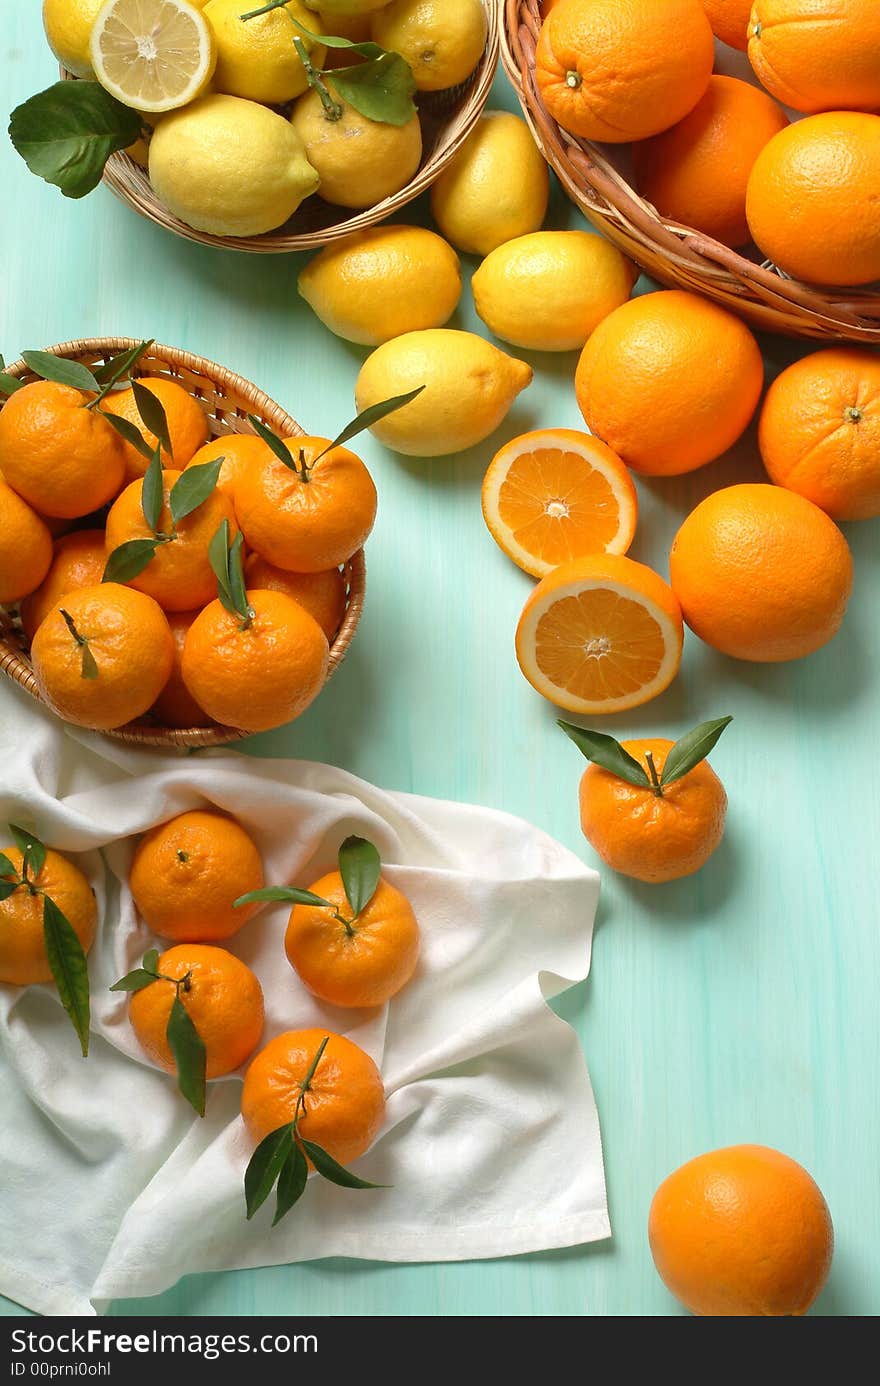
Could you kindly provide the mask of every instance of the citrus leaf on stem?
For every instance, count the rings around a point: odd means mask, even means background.
[[[341,845],[338,856],[338,864],[347,899],[354,915],[358,916],[374,896],[380,878],[381,862],[379,852],[372,843],[358,836],[349,836]]]
[[[243,895],[234,901],[234,907],[238,907],[253,903],[272,902],[279,902],[308,905],[324,908],[333,908],[331,903],[319,896],[309,891],[293,887],[266,887]]]
[[[391,1186],[372,1183],[359,1178],[340,1164],[321,1147],[300,1137],[303,1148],[314,1166],[317,1173],[329,1181],[340,1186],[352,1189],[373,1189],[386,1188]]]
[[[0,904],[21,888],[21,883],[17,881],[0,880]]]
[[[142,968],[138,968],[127,974],[108,989],[113,992],[137,992],[154,983],[157,979],[155,975]]]
[[[290,451],[284,442],[279,438],[259,419],[254,414],[249,414],[248,419],[258,435],[269,447],[277,458],[287,467],[294,472],[298,472],[298,467]]]
[[[381,401],[358,414],[342,431],[314,460],[313,465],[324,456],[335,448],[344,444],[377,422],[414,400],[426,387],[422,385],[407,393]]]
[[[279,1176],[293,1145],[293,1127],[290,1123],[270,1133],[257,1147],[250,1160],[245,1173],[244,1184],[248,1221],[252,1218],[268,1197]]]
[[[157,539],[140,539],[128,541],[114,549],[109,556],[105,567],[102,582],[126,583],[141,573],[151,561],[160,545]]]
[[[231,545],[229,553],[229,575],[230,591],[236,613],[245,621],[249,623],[254,619],[255,613],[248,601],[243,565],[242,553],[244,540],[240,531]]]
[[[78,390],[91,391],[98,391],[100,387],[92,372],[81,363],[57,356],[50,352],[36,351],[24,351],[21,356],[31,371],[45,380],[69,386]]]
[[[140,117],[109,94],[96,81],[59,81],[15,108],[10,116],[9,135],[13,145],[32,173],[59,187],[65,196],[79,199],[92,191],[100,181],[110,155],[129,146],[138,139],[141,129]]]
[[[148,430],[158,439],[161,446],[170,457],[172,450],[166,413],[161,401],[137,379],[132,379],[131,386],[136,406],[141,419]]]
[[[46,859],[46,847],[35,835],[25,828],[11,823],[9,828],[17,847],[22,854],[23,860],[22,872],[25,877],[29,874],[34,878],[39,876]]]
[[[63,1006],[68,1015],[79,1038],[83,1057],[87,1056],[89,1047],[90,1004],[88,971],[86,957],[81,944],[70,922],[49,896],[43,895],[43,923],[44,941],[48,962]]]
[[[661,786],[666,786],[685,776],[708,756],[718,741],[723,732],[733,719],[730,715],[726,717],[702,723],[677,741],[670,750],[666,758],[660,780]]]
[[[331,77],[333,89],[351,106],[368,119],[401,127],[407,124],[417,112],[413,99],[416,88],[411,69],[402,56],[395,52],[382,52],[380,56],[351,67],[334,69]]]
[[[102,365],[92,368],[95,378],[105,391],[115,385],[119,380],[128,375],[143,353],[153,345],[155,339],[149,339],[138,343],[135,347],[129,349],[112,357]]]
[[[215,489],[224,457],[219,457],[211,462],[194,466],[184,470],[172,489],[170,495],[169,502],[172,519],[175,525],[185,518],[206,501]]]
[[[233,602],[230,580],[229,555],[229,537],[230,529],[228,520],[224,519],[210,542],[208,551],[209,561],[218,583],[218,597],[225,608],[234,613],[235,609]]]
[[[278,1180],[276,1209],[272,1224],[273,1228],[291,1209],[300,1199],[306,1187],[308,1178],[308,1165],[307,1160],[299,1144],[295,1141],[283,1164]]]
[[[179,996],[175,995],[166,1029],[166,1037],[176,1064],[179,1090],[200,1117],[204,1117],[206,1100],[206,1052],[204,1044]]]
[[[102,410],[104,416],[125,441],[135,448],[139,454],[149,461],[153,459],[154,451],[147,442],[136,425],[129,420],[108,410]]]
[[[0,392],[8,397],[24,386],[25,382],[14,377],[4,372],[0,372]]]
[[[81,666],[81,676],[87,680],[92,680],[97,679],[99,675],[99,671],[97,663],[91,650],[87,642],[82,645]]]
[[[556,723],[578,747],[586,758],[628,783],[643,788],[651,788],[651,782],[645,769],[620,744],[617,740],[609,735],[581,728],[560,719]]]
[[[142,512],[148,526],[156,535],[161,517],[164,496],[163,475],[160,450],[158,446],[153,453],[150,464],[144,476],[142,486]]]
[[[142,965],[144,969],[150,972],[155,976],[158,976],[159,954],[157,949],[150,949],[145,954],[142,961]]]
[[[13,864],[5,854],[0,853],[0,878],[5,877],[14,877],[17,883],[19,877]]]

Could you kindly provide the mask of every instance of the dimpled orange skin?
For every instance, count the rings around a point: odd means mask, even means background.
[[[263,440],[252,434],[229,434],[211,439],[193,455],[185,468],[207,464],[214,461],[219,457],[223,458],[216,488],[225,493],[234,504],[237,485],[240,478],[251,463],[264,465],[273,460],[274,454]],[[285,439],[289,446],[292,439]]]
[[[260,983],[250,968],[225,949],[191,943],[174,946],[160,955],[157,971],[164,976],[180,979],[192,971],[190,990],[179,988],[179,997],[205,1046],[207,1079],[213,1079],[234,1071],[248,1059],[260,1041],[264,1023],[264,1001]],[[164,1071],[175,1072],[176,1064],[166,1037],[166,1030],[176,991],[172,982],[161,979],[131,995],[129,1018],[138,1042],[151,1060]]]
[[[98,667],[97,677],[89,679],[82,676],[82,650],[71,634],[57,606],[36,630],[30,656],[39,688],[44,700],[66,721],[103,731],[119,727],[146,714],[166,683],[173,665],[173,641],[166,617],[159,606],[148,596],[115,583],[105,583],[66,594],[64,607],[87,642]]]
[[[52,975],[45,950],[43,920],[43,898],[21,887],[0,903],[0,983],[22,986],[52,981]],[[36,886],[50,897],[69,921],[85,952],[89,951],[94,939],[97,923],[97,907],[94,894],[86,877],[73,863],[59,853],[49,850],[39,875],[34,879]],[[7,846],[0,849],[12,863],[17,875],[21,872],[22,854],[16,847]]]
[[[324,1037],[330,1038],[305,1096],[305,1112],[297,1128],[302,1137],[317,1144],[344,1166],[352,1163],[367,1151],[380,1132],[385,1116],[385,1098],[381,1074],[372,1059],[351,1040],[322,1028],[286,1032],[273,1040],[254,1058],[245,1075],[242,1097],[242,1116],[251,1139],[257,1144],[273,1131],[293,1120],[301,1087]]]
[[[152,710],[153,714],[162,725],[174,729],[188,729],[203,728],[211,724],[211,720],[193,697],[184,683],[182,671],[182,655],[189,630],[199,611],[166,613],[174,645],[172,671]]]
[[[676,475],[689,472],[717,458],[737,441],[746,428],[759,402],[765,374],[758,344],[746,325],[722,308],[686,291],[667,290],[638,297],[617,309],[601,323],[587,343],[577,366],[575,387],[578,404],[591,432],[601,438],[633,469],[647,475]]]
[[[163,447],[161,458],[163,467],[182,470],[209,437],[209,427],[206,413],[199,401],[176,382],[159,378],[143,378],[137,382],[156,397],[164,409],[172,450],[170,455]],[[106,397],[101,407],[109,412],[126,419],[136,427],[152,451],[158,444],[158,438],[146,428],[136,405],[131,387]],[[123,442],[127,482],[145,475],[149,460],[129,443]]]
[[[682,1165],[659,1186],[652,1203],[649,1218],[649,1241],[656,1268],[671,1293],[697,1317],[804,1316],[827,1282],[835,1244],[831,1215],[819,1188],[804,1168],[780,1152],[759,1145],[738,1145],[707,1153]]]
[[[748,29],[752,0],[701,0],[715,36],[730,46],[743,51],[748,47]]]
[[[214,721],[250,732],[265,731],[284,724],[299,716],[323,688],[327,675],[330,649],[325,635],[316,622],[298,603],[281,593],[249,589],[247,596],[256,617],[246,629],[241,629],[241,619],[226,610],[219,601],[212,602],[195,619],[185,640],[181,669],[186,687]]]
[[[169,535],[176,532],[176,537],[160,545],[149,564],[127,584],[153,597],[165,611],[190,611],[205,605],[217,595],[217,580],[209,561],[209,545],[225,519],[229,522],[231,536],[236,535],[238,529],[232,504],[224,493],[214,490],[200,506],[184,518],[174,527],[169,506],[170,492],[183,473],[167,469],[163,474],[163,505],[158,527],[158,533]],[[107,556],[127,542],[151,538],[153,533],[144,516],[142,504],[143,481],[137,480],[130,483],[114,503],[107,517],[106,534]]]
[[[711,494],[685,519],[672,545],[669,577],[688,626],[706,643],[734,658],[769,664],[808,656],[832,639],[840,627],[852,589],[853,565],[848,543],[832,520],[812,502],[782,487],[743,483]]]
[[[880,116],[843,111],[812,116],[789,125],[766,145],[755,162],[748,182],[746,212],[752,237],[765,256],[794,278],[834,286],[853,286],[871,283],[880,277],[880,200],[874,191],[880,184]]]
[[[43,380],[28,384],[11,395],[0,412],[0,469],[9,485],[42,515],[60,519],[72,519],[87,515],[111,501],[123,484],[125,463],[122,439],[99,411],[86,408],[89,396],[71,387]]]
[[[40,516],[0,478],[0,603],[11,603],[27,597],[43,583],[52,561],[53,547],[50,531]]]
[[[129,885],[137,910],[154,933],[177,942],[211,943],[232,937],[253,915],[258,907],[255,903],[236,909],[233,903],[242,895],[262,888],[264,882],[262,860],[255,843],[237,821],[219,812],[200,810],[186,812],[148,832],[139,842],[130,868]]]
[[[45,579],[37,589],[22,602],[20,613],[25,634],[32,639],[39,625],[68,592],[101,583],[106,563],[106,556],[103,530],[80,530],[63,536],[55,543],[52,561]]]
[[[330,642],[334,639],[346,610],[346,585],[342,572],[336,568],[317,573],[293,573],[278,569],[256,554],[252,554],[245,564],[246,581],[251,588],[281,592],[296,600],[319,624]]]
[[[694,228],[733,248],[745,245],[750,238],[745,209],[747,181],[757,156],[770,139],[789,123],[785,112],[767,94],[738,79],[714,74],[702,99],[681,122],[652,139],[634,145],[633,156],[638,188],[643,197],[654,205],[662,217]]]
[[[868,111],[880,108],[880,6],[873,0],[785,0],[754,0],[748,30],[748,54],[752,67],[764,87],[785,104],[805,113],[849,109]]]
[[[536,49],[535,83],[550,114],[566,131],[590,140],[623,143],[652,136],[683,118],[705,92],[714,61],[713,35],[700,0],[655,0],[648,6],[641,0],[569,0],[553,8],[543,23]]]
[[[661,798],[650,789],[632,785],[596,765],[590,764],[582,776],[580,787],[580,808],[582,832],[603,860],[616,871],[644,882],[661,883],[689,876],[701,868],[720,844],[725,826],[727,796],[719,778],[704,759],[685,776],[666,787]],[[622,742],[624,748],[648,771],[645,752],[652,752],[657,773],[661,773],[673,741],[657,738]]]
[[[376,488],[364,463],[345,447],[337,447],[316,462],[307,482],[274,457],[267,465],[249,465],[236,487],[236,513],[247,544],[275,567],[297,572],[321,572],[345,563],[366,541],[374,524],[377,507]],[[295,460],[302,456],[310,464],[328,445],[330,440],[306,436],[287,441]]]

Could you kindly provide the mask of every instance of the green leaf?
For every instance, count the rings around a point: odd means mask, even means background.
[[[733,719],[730,715],[723,718],[702,723],[677,741],[670,750],[666,758],[660,779],[661,785],[664,787],[684,777],[710,754],[725,729]]]
[[[258,435],[269,447],[279,461],[294,472],[298,471],[297,465],[292,455],[284,442],[279,438],[258,418],[250,413],[247,418]]]
[[[93,680],[99,677],[99,671],[97,663],[88,643],[82,644],[81,669],[81,677],[87,680]]]
[[[406,125],[417,112],[413,99],[416,88],[411,69],[401,55],[395,52],[383,52],[379,56],[358,65],[333,70],[330,79],[332,89],[362,115],[371,120],[400,127]]]
[[[89,1047],[90,1006],[88,971],[86,957],[81,944],[69,921],[49,896],[43,896],[44,943],[49,964],[62,1003],[79,1038],[83,1057],[87,1056]]]
[[[319,896],[309,891],[293,887],[268,887],[246,893],[234,901],[234,907],[240,907],[251,903],[278,902],[307,905],[325,908],[334,908],[331,903]]]
[[[148,565],[154,556],[159,546],[158,539],[140,539],[128,541],[119,546],[109,555],[102,579],[103,582],[127,583],[141,573]]]
[[[164,500],[164,482],[160,448],[157,446],[152,456],[150,464],[144,476],[142,486],[142,509],[145,521],[154,534],[158,533]]]
[[[208,551],[209,561],[218,583],[218,595],[221,602],[226,609],[234,613],[235,609],[231,591],[229,561],[229,537],[230,529],[228,520],[224,519],[210,542]]]
[[[393,397],[369,407],[356,416],[330,444],[314,459],[313,466],[322,457],[337,447],[341,446],[382,419],[414,400],[426,387],[422,385],[405,394]]]
[[[300,1137],[303,1147],[319,1175],[333,1183],[351,1189],[367,1189],[386,1188],[390,1186],[371,1183],[359,1178],[341,1165],[321,1147]]]
[[[4,372],[0,372],[0,392],[8,397],[24,386],[25,382]]]
[[[154,450],[147,442],[135,424],[129,420],[104,408],[101,412],[126,442],[133,446],[146,460],[151,461],[154,455]]]
[[[557,724],[579,748],[585,757],[626,782],[642,788],[651,788],[651,781],[646,771],[620,744],[617,740],[609,735],[581,728],[558,719]]]
[[[202,1118],[205,1114],[206,1092],[206,1053],[205,1046],[179,996],[175,995],[166,1030],[166,1037],[177,1067],[179,1091]]]
[[[283,1164],[278,1181],[276,1211],[272,1222],[273,1227],[285,1216],[298,1201],[305,1190],[308,1178],[308,1165],[307,1160],[299,1144],[295,1141]]]
[[[224,458],[219,457],[211,462],[190,467],[184,470],[171,491],[169,504],[173,522],[176,525],[194,511],[208,499],[215,489]]]
[[[19,879],[18,872],[9,858],[4,854],[0,852],[0,878],[7,877],[14,877],[17,883]]]
[[[138,139],[141,129],[140,117],[109,94],[96,81],[60,81],[17,107],[10,117],[9,134],[13,145],[32,173],[59,187],[64,195],[73,198],[82,198],[100,182],[107,160],[112,153],[126,148]]]
[[[166,414],[160,399],[137,379],[132,379],[131,386],[138,412],[147,429],[156,437],[167,454],[171,456],[172,450]]]
[[[230,591],[235,612],[244,619],[253,620],[255,613],[248,601],[243,565],[242,552],[244,540],[240,531],[231,545],[229,556],[229,569]]]
[[[12,881],[0,880],[0,904],[22,887],[20,881]]]
[[[138,968],[127,974],[108,989],[114,992],[137,992],[154,983],[157,979],[154,974],[142,968]]]
[[[154,949],[150,949],[145,954],[142,961],[143,968],[156,976],[158,975],[159,955],[158,950]]]
[[[41,351],[24,351],[21,356],[31,371],[43,379],[69,386],[82,391],[98,391],[100,387],[92,372],[82,363],[57,356],[52,353]]]
[[[341,845],[338,856],[339,869],[348,901],[355,917],[363,911],[373,897],[379,882],[381,867],[380,855],[375,846],[367,840],[357,836],[350,836]]]
[[[247,1215],[248,1221],[252,1218],[268,1197],[287,1159],[293,1144],[293,1128],[290,1122],[270,1133],[257,1147],[248,1164],[244,1180]]]
[[[131,370],[144,352],[152,346],[155,339],[150,339],[140,342],[134,347],[111,358],[103,364],[94,368],[94,377],[104,389],[111,387],[124,377],[128,376]]]
[[[38,877],[43,867],[46,857],[46,847],[34,834],[27,829],[11,823],[9,828],[15,842],[23,857],[23,874],[30,874],[32,879]]]

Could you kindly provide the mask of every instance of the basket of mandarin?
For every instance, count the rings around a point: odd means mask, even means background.
[[[379,223],[429,187],[458,152],[486,102],[498,62],[500,0],[220,0],[45,0],[43,18],[48,43],[61,64],[62,80],[30,98],[11,114],[11,140],[34,173],[59,186],[66,196],[83,197],[103,179],[120,199],[142,216],[192,241],[256,252],[308,250]]]
[[[662,283],[704,294],[767,329],[803,337],[880,344],[880,108],[880,4],[872,0],[573,0],[505,0],[501,54],[536,140],[571,198],[600,230]]]
[[[262,391],[231,371],[179,349],[117,338],[71,342],[23,355],[0,379],[0,663],[4,672],[64,720],[132,742],[157,746],[207,747],[285,724],[305,710],[343,659],[359,622],[365,587],[364,544],[375,520],[377,493],[366,466],[344,444],[405,400],[384,402],[362,414],[333,440],[311,437]]]

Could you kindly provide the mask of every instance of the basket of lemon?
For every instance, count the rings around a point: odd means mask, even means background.
[[[312,249],[382,221],[429,187],[459,150],[486,103],[499,57],[498,0],[254,0],[44,0],[43,15],[48,42],[62,65],[62,82],[31,98],[11,114],[11,141],[34,172],[78,198],[103,179],[119,198],[143,216],[191,241],[254,252],[286,252]]]

